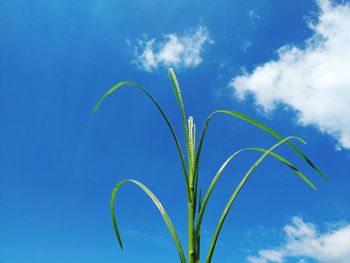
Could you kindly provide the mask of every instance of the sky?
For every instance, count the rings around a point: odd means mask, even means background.
[[[181,167],[171,135],[162,117],[152,103],[135,88],[125,87],[107,98],[95,115],[90,112],[105,91],[120,81],[132,81],[141,85],[153,95],[164,109],[184,147],[180,114],[167,72],[168,67],[174,68],[181,87],[187,115],[193,117],[199,132],[210,113],[217,109],[235,110],[262,122],[285,136],[299,136],[307,141],[306,145],[295,142],[330,179],[326,182],[286,145],[275,150],[297,166],[316,186],[317,190],[312,189],[287,167],[272,158],[267,158],[256,170],[240,193],[225,222],[212,262],[273,263],[350,263],[350,195],[349,191],[350,145],[350,1],[312,0],[279,1],[275,0],[196,1],[96,1],[0,0],[0,262],[5,263],[30,262],[36,263],[163,262],[179,262],[177,251],[159,212],[149,198],[134,185],[124,185],[116,198],[116,209],[125,250],[119,249],[112,225],[109,208],[110,194],[116,183],[125,178],[138,179],[153,191],[167,211],[185,248],[187,229],[187,200]],[[238,119],[217,114],[209,126],[201,157],[200,186],[204,192],[222,163],[235,151],[248,147],[268,148],[277,142],[276,138]],[[244,174],[260,155],[254,152],[244,152],[231,161],[214,190],[203,221],[202,236],[202,261],[204,261],[216,224],[228,200]]]

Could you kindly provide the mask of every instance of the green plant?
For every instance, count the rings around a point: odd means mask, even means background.
[[[171,124],[163,110],[156,100],[141,86],[132,82],[120,82],[106,92],[94,107],[93,112],[96,112],[100,105],[106,97],[121,87],[128,85],[135,87],[142,91],[154,104],[160,112],[168,127],[174,140],[180,159],[183,172],[188,202],[188,255],[186,260],[185,254],[175,229],[166,211],[155,195],[144,185],[138,181],[129,179],[121,180],[113,189],[110,202],[110,206],[113,226],[119,245],[123,250],[123,247],[116,220],[114,205],[117,192],[124,183],[133,183],[142,189],[151,199],[157,207],[161,214],[166,224],[175,243],[181,262],[195,263],[200,262],[200,237],[201,225],[205,210],[213,190],[222,173],[230,161],[238,154],[243,151],[257,151],[263,153],[247,172],[235,190],[222,213],[213,236],[205,262],[210,263],[213,255],[217,240],[226,217],[230,209],[238,194],[248,179],[257,167],[268,155],[273,157],[285,164],[290,168],[304,181],[315,190],[316,188],[307,177],[302,174],[294,165],[284,158],[273,151],[276,148],[285,143],[289,146],[309,164],[318,174],[327,179],[323,174],[295,145],[289,141],[293,139],[305,143],[301,138],[294,136],[287,137],[285,138],[270,128],[236,111],[220,110],[214,111],[207,119],[204,126],[199,140],[198,147],[196,147],[196,127],[191,116],[187,120],[183,101],[179,85],[172,67],[168,71],[172,83],[172,87],[181,113],[185,138],[187,158],[187,164],[177,136]],[[214,177],[203,199],[201,192],[198,188],[199,170],[199,163],[203,143],[208,126],[213,116],[220,113],[225,114],[240,119],[257,127],[280,140],[269,149],[257,148],[247,148],[239,150],[230,156],[222,165]]]

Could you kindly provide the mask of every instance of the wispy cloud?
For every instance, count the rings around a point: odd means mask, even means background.
[[[308,26],[314,31],[313,36],[305,41],[303,49],[289,44],[277,50],[278,58],[255,68],[251,73],[245,73],[232,79],[230,84],[239,98],[244,99],[247,94],[252,94],[257,104],[261,106],[265,111],[271,111],[279,104],[287,105],[297,111],[299,124],[316,126],[322,131],[335,137],[341,147],[350,149],[350,76],[349,72],[350,66],[350,3],[335,4],[329,0],[318,0],[317,3],[320,9],[317,20],[309,21]]]
[[[307,262],[308,259],[315,260],[320,263],[350,263],[350,224],[344,224],[342,225],[336,224],[331,227],[329,231],[322,233],[319,232],[314,224],[305,222],[299,217],[294,217],[291,224],[285,226],[284,230],[286,238],[284,243],[276,249],[263,249],[258,251],[258,256],[248,256],[246,260],[250,263],[267,263],[271,262],[280,263],[285,262],[285,259],[292,257],[299,259],[298,263]]]
[[[161,66],[166,66],[164,67],[173,66],[187,68],[192,68],[198,66],[202,61],[202,54],[204,45],[213,42],[206,27],[202,26],[197,26],[199,27],[190,30],[187,34],[180,36],[173,33],[167,35],[163,37],[163,40],[157,40],[154,38],[149,39],[146,36],[144,40],[139,40],[137,45],[135,48],[135,54],[134,63],[144,70],[150,72],[155,70]]]
[[[251,25],[256,26],[261,18],[261,16],[255,11],[257,10],[250,10],[248,13],[249,18],[250,16]]]

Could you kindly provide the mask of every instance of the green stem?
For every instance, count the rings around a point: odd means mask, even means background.
[[[191,185],[190,188],[191,194],[190,192],[191,199],[188,204],[188,254],[188,263],[195,263],[196,256],[195,247],[196,249],[196,244],[194,238],[194,193],[193,188]]]
[[[190,157],[189,166],[189,179],[190,197],[188,205],[188,254],[189,252],[188,258],[188,262],[191,263],[195,263],[196,261],[196,243],[194,237],[194,229],[195,209],[195,203],[194,182],[193,165]]]

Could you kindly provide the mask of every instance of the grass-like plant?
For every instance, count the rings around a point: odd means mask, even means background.
[[[168,71],[172,84],[173,91],[175,95],[181,114],[186,147],[187,164],[178,138],[170,122],[162,108],[150,93],[138,84],[124,81],[117,84],[105,93],[95,106],[92,112],[96,112],[100,105],[105,99],[109,95],[121,87],[126,86],[132,86],[137,88],[141,91],[152,101],[159,111],[166,123],[170,131],[178,152],[182,167],[188,202],[188,245],[187,258],[171,220],[161,203],[151,190],[139,181],[131,179],[124,179],[117,183],[112,192],[110,202],[110,208],[114,230],[119,244],[122,250],[123,246],[117,223],[114,205],[117,192],[124,183],[133,183],[142,189],[150,198],[157,207],[169,230],[177,249],[181,263],[196,263],[200,262],[200,236],[202,220],[213,190],[218,180],[228,164],[235,156],[244,151],[257,151],[262,153],[261,155],[250,168],[239,183],[226,205],[216,226],[206,258],[206,263],[210,263],[221,229],[231,207],[242,188],[248,179],[258,166],[268,155],[273,157],[285,164],[290,168],[305,182],[314,189],[317,189],[310,180],[290,162],[273,151],[282,144],[287,144],[322,177],[327,180],[323,173],[289,140],[296,140],[305,144],[304,140],[295,136],[283,137],[275,131],[259,122],[248,117],[236,111],[222,110],[215,110],[206,120],[197,145],[196,134],[196,127],[191,116],[187,120],[183,101],[179,85],[173,69],[171,67]],[[245,148],[238,151],[229,156],[214,176],[208,189],[203,198],[198,186],[199,176],[199,164],[202,147],[206,132],[211,119],[216,115],[221,113],[237,118],[259,128],[280,140],[269,149],[257,148]]]

